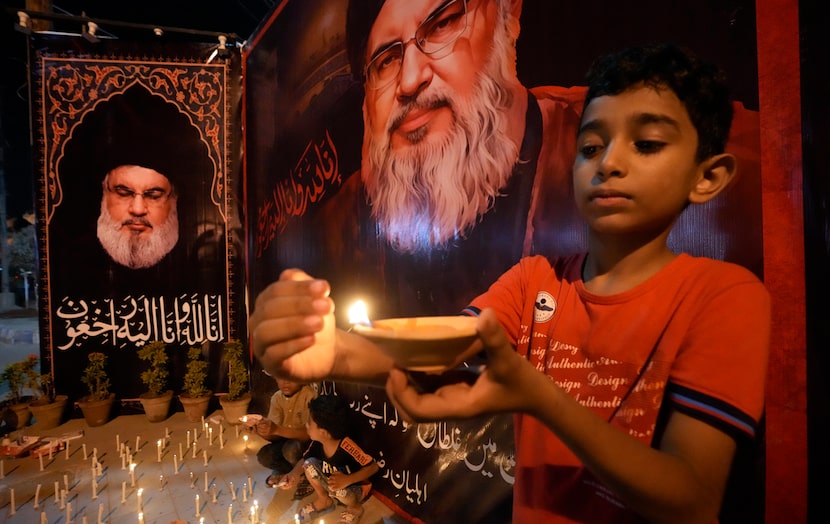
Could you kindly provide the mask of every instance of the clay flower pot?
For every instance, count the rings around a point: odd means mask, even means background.
[[[152,396],[148,393],[141,394],[139,398],[149,422],[159,422],[168,418],[173,395],[173,390],[168,390],[159,396]]]
[[[91,427],[101,426],[109,421],[113,404],[115,399],[115,393],[110,393],[108,397],[100,400],[92,400],[87,396],[78,401],[78,405],[80,408],[88,425]]]
[[[182,393],[178,397],[183,407],[186,417],[189,422],[201,422],[202,417],[206,416],[212,396],[212,393],[199,397],[191,397]]]
[[[248,409],[251,399],[251,394],[246,392],[243,396],[235,400],[227,400],[225,395],[218,397],[223,410],[225,420],[230,424],[241,424],[241,418],[247,414]]]
[[[68,395],[56,395],[54,401],[50,403],[45,403],[33,402],[29,407],[35,420],[32,427],[39,430],[51,429],[59,426],[62,422],[68,399]]]

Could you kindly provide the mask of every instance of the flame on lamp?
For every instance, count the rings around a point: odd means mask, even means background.
[[[366,326],[371,326],[371,323],[368,317],[367,307],[364,301],[358,299],[349,309],[349,323],[353,325],[358,324]]]

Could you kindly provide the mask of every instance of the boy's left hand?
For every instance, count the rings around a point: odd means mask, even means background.
[[[530,412],[534,403],[534,392],[527,389],[537,381],[528,379],[532,377],[537,378],[538,372],[528,361],[517,354],[493,311],[487,308],[480,315],[477,330],[487,354],[487,365],[474,384],[455,383],[442,386],[433,393],[419,393],[416,387],[408,381],[406,373],[399,369],[391,369],[386,385],[386,391],[391,401],[404,418],[411,423],[444,419],[467,418],[484,414],[503,412]]]

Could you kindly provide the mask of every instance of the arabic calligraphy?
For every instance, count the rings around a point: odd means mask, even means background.
[[[200,344],[206,341],[216,342],[224,340],[227,332],[223,296],[193,293],[172,298],[167,297],[129,296],[122,300],[106,299],[81,300],[64,297],[55,311],[56,328],[63,330],[66,342],[57,346],[61,351],[80,346],[87,342],[108,343],[116,347],[141,346],[150,341],[159,340],[169,344],[177,343],[191,346]]]
[[[342,183],[342,176],[339,170],[337,151],[328,132],[325,132],[325,137],[318,142],[309,142],[301,157],[286,178],[279,181],[272,190],[270,197],[258,206],[255,244],[257,259],[262,256],[277,234],[284,231],[290,218],[303,216],[311,203],[319,202],[327,193],[336,188]]]

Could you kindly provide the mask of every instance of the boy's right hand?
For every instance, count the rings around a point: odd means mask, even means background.
[[[252,336],[254,352],[264,369],[274,376],[286,377],[301,382],[310,382],[322,380],[331,375],[334,366],[335,346],[334,302],[329,297],[330,287],[327,281],[312,278],[300,269],[287,269],[281,273],[279,280],[271,284],[260,293],[256,300],[254,310],[248,322],[248,328]]]

